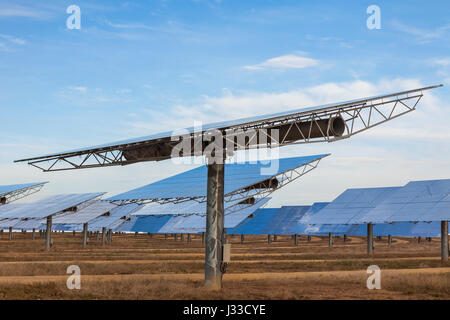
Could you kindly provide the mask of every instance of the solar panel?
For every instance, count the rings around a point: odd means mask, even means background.
[[[206,197],[207,178],[206,180],[207,170],[207,166],[201,166],[188,171],[124,193],[109,198],[110,201],[121,200],[138,200],[161,199],[183,198]],[[327,156],[328,154],[301,157],[278,159],[268,163],[261,161],[254,163],[234,163],[225,165],[225,195],[237,190],[250,186],[279,174],[320,159]],[[270,167],[274,168],[274,172],[270,174],[261,174],[261,168]]]
[[[45,182],[39,182],[37,183],[18,184],[14,185],[0,185],[0,197],[12,192],[13,192],[26,189],[40,185],[47,183]]]
[[[265,208],[263,209],[259,209],[255,211],[253,215],[247,218],[234,228],[227,231],[227,233],[232,234],[243,234],[254,235],[265,234],[264,230],[276,214],[280,208]]]
[[[293,224],[291,228],[288,232],[290,234],[296,234],[305,235],[310,233],[307,233],[307,229],[310,227],[309,222],[312,216],[313,216],[329,204],[328,202],[315,202],[309,209]],[[318,230],[318,227],[315,227],[316,230]]]
[[[0,219],[3,219],[3,215],[7,213],[7,212],[19,207],[24,204],[11,203],[7,203],[9,204],[1,205],[0,208]]]
[[[38,202],[24,204],[18,207],[8,211],[2,214],[2,218],[44,218],[77,206],[85,202],[101,196],[105,193],[87,193],[85,194],[56,195],[37,201]]]
[[[113,229],[126,221],[125,218],[129,218],[131,214],[143,208],[144,206],[139,204],[133,203],[128,203],[130,204],[121,205],[111,210],[109,216],[101,216],[96,218],[89,222],[88,229],[90,231],[101,231],[103,227],[109,229]]]
[[[307,223],[310,224],[353,224],[354,219],[361,216],[373,209],[387,197],[400,188],[401,187],[385,187],[383,188],[368,188],[348,189],[336,198],[336,199],[321,210],[308,218]],[[300,222],[306,222],[303,218]]]
[[[87,206],[79,211],[73,213],[67,214],[60,216],[55,216],[52,223],[59,224],[82,224],[87,223],[92,220],[111,211],[116,205],[106,201],[97,200]]]
[[[272,220],[268,224],[263,230],[262,233],[264,234],[285,235],[292,234],[290,231],[294,225],[312,206],[282,206],[276,213]]]
[[[0,221],[0,229],[7,229],[11,227],[13,227],[21,221],[20,219],[5,219]]]
[[[438,85],[406,91],[364,98],[329,104],[286,111],[270,114],[249,117],[235,120],[219,122],[204,125],[200,128],[195,127],[191,127],[181,130],[187,134],[202,133],[202,132],[215,129],[223,130],[228,129],[243,129],[259,123],[262,121],[278,121],[311,114],[333,110],[337,110],[344,107],[366,105],[369,101],[380,100],[386,98],[411,95],[413,97],[415,92],[420,96],[422,91],[439,87],[443,85]],[[136,138],[130,139],[83,148],[70,150],[68,151],[29,158],[17,161],[26,161],[40,159],[51,158],[56,156],[81,154],[98,150],[104,150],[134,148],[141,146],[144,144],[156,143],[162,141],[169,140],[175,131],[169,131]]]
[[[21,220],[16,224],[13,226],[15,230],[16,229],[27,230],[36,229],[45,228],[46,224],[46,219],[30,219],[28,220]]]
[[[416,181],[410,182],[400,189],[393,192],[381,203],[361,217],[354,219],[356,223],[386,223],[406,221],[415,222],[447,221],[450,220],[450,179],[442,180]]]

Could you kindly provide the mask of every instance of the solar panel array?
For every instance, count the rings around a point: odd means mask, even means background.
[[[334,201],[330,203],[324,208],[308,219],[308,224],[351,224],[356,218],[365,214],[378,205],[388,196],[401,187],[384,187],[382,188],[366,188],[348,189],[337,197]]]
[[[355,223],[385,223],[406,221],[415,222],[447,221],[450,220],[450,178],[443,180],[417,181],[410,182],[405,186],[393,192],[381,203],[375,208],[363,215],[352,221]]]
[[[188,171],[124,193],[112,197],[107,200],[138,200],[161,199],[186,198],[205,197],[207,188],[207,166],[202,166]],[[322,154],[320,155],[279,159],[268,162],[260,161],[253,163],[234,163],[225,165],[225,194],[250,186],[282,173],[320,159],[328,155]],[[265,174],[264,168],[271,168],[270,173]]]
[[[122,231],[147,232],[152,233],[196,233],[205,232],[206,224],[206,215],[164,215],[158,214],[156,215],[141,215],[124,224],[120,229]],[[260,207],[266,204],[271,198],[266,198],[259,201],[255,204],[230,213],[225,210],[224,223],[224,227],[227,229],[234,227]]]
[[[0,197],[12,192],[13,192],[26,189],[40,185],[45,183],[47,182],[39,182],[37,183],[18,184],[12,185],[0,185]]]
[[[60,215],[62,216],[55,216],[52,223],[59,224],[82,224],[87,223],[92,220],[111,211],[114,208],[118,206],[110,202],[98,200],[90,204],[86,207],[76,212]]]

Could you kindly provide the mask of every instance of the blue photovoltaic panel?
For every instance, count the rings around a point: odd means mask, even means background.
[[[206,196],[207,178],[207,166],[202,166],[188,171],[124,193],[110,198],[107,200],[137,200],[160,199],[202,197]],[[327,154],[279,159],[273,160],[269,163],[262,161],[254,163],[234,163],[225,165],[225,194],[232,192],[265,180],[271,177],[290,170],[327,156]],[[263,169],[271,172],[269,174],[261,174]],[[266,170],[270,167],[272,170]]]
[[[206,215],[189,215],[187,216],[174,216],[169,220],[162,227],[159,231],[159,233],[194,233],[205,232],[206,228]],[[238,211],[228,213],[225,209],[224,224],[224,228],[228,230],[236,226],[253,213],[259,208],[267,203],[271,198],[266,198],[259,201],[255,204],[251,206],[242,209]]]
[[[301,234],[308,235],[328,235],[330,232],[334,235],[343,235],[347,234],[349,229],[351,225],[339,224],[316,224],[314,225],[307,225],[303,233]]]
[[[335,103],[286,111],[270,114],[262,115],[227,121],[219,122],[203,125],[200,129],[196,127],[190,127],[185,129],[154,134],[142,137],[109,143],[57,153],[20,160],[21,161],[46,158],[56,156],[90,151],[100,149],[109,149],[115,147],[151,141],[159,139],[171,138],[173,135],[177,136],[176,132],[183,132],[183,134],[196,133],[216,129],[238,128],[263,121],[284,119],[296,116],[305,115],[320,111],[333,110],[340,107],[347,106],[358,105],[371,100],[380,99],[384,97],[388,97],[406,94],[410,91],[404,91],[385,95],[380,95],[366,98],[358,99]],[[410,90],[415,93],[418,90],[430,89],[438,86]]]
[[[282,206],[276,213],[272,219],[262,231],[263,234],[284,235],[292,234],[290,231],[294,225],[312,206]]]
[[[288,234],[292,234],[307,235],[307,230],[310,226],[309,221],[314,215],[325,207],[330,203],[326,202],[316,202],[304,213],[302,217],[293,224],[291,228],[288,232]]]
[[[411,236],[418,237],[435,237],[440,238],[441,236],[441,226],[440,221],[435,221],[433,222],[422,222],[414,223],[410,231]]]
[[[7,229],[11,227],[13,227],[17,224],[21,222],[23,220],[17,219],[5,219],[0,221],[0,229]]]
[[[24,204],[12,203],[7,203],[9,204],[1,205],[0,208],[0,220],[3,219],[3,214],[4,216],[7,212],[19,207]]]
[[[42,227],[45,229],[43,226],[46,226],[46,219],[30,219],[28,220],[22,220],[16,224],[14,225],[14,229],[19,230],[26,230],[39,229]]]
[[[263,209],[259,209],[255,211],[253,215],[247,218],[234,228],[227,230],[227,234],[244,234],[255,235],[264,234],[264,230],[270,222],[273,219],[280,208],[265,208]]]
[[[107,201],[98,200],[93,202],[86,207],[73,213],[58,215],[53,218],[53,223],[58,224],[82,224],[87,223],[92,220],[96,218],[109,212],[118,206]]]
[[[110,229],[125,222],[125,218],[129,218],[132,214],[144,207],[144,205],[133,203],[123,205],[119,206],[111,210],[109,216],[103,216],[96,218],[89,222],[88,227],[88,231],[101,231],[103,227]]]
[[[153,202],[148,204],[143,208],[132,214],[135,215],[154,215],[161,214],[168,215],[173,214],[171,215],[179,214],[177,215],[200,214],[206,215],[206,201],[201,202],[194,200],[189,200],[181,202],[173,203],[163,203]],[[244,200],[242,198],[230,200],[231,199],[227,200],[225,197],[224,206],[225,210]],[[245,193],[247,198],[254,194],[254,192]]]
[[[21,190],[26,189],[37,186],[43,184],[47,183],[45,182],[39,182],[37,183],[20,184],[12,185],[0,185],[0,197],[5,195],[9,193]]]
[[[361,216],[373,209],[396,190],[400,189],[400,187],[385,187],[383,188],[368,188],[348,189],[340,195],[332,202],[324,208],[308,219],[308,224],[353,224],[354,219]]]
[[[400,223],[388,224],[375,224],[373,227],[373,236],[385,236],[389,235],[401,237],[412,237],[416,236],[411,233],[411,229],[413,228],[414,224],[407,222],[398,222]],[[367,224],[358,224],[356,225],[352,225],[346,235],[353,236],[367,236]]]
[[[159,230],[173,217],[170,215],[148,215],[146,216],[135,216],[131,218],[131,221],[125,223],[117,230],[123,232],[142,232],[155,233],[159,233]]]
[[[2,218],[43,218],[63,211],[70,208],[75,207],[85,202],[101,196],[105,193],[88,193],[84,194],[55,195],[38,201],[37,202],[24,204],[18,207],[8,211],[2,214]]]
[[[364,215],[355,220],[356,223],[386,223],[406,221],[415,222],[447,221],[450,220],[450,178],[443,180],[413,181],[395,192],[391,193],[384,201]]]

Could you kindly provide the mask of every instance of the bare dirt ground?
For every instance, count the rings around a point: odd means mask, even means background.
[[[385,238],[375,241],[375,252],[373,257],[367,257],[365,239],[355,237],[346,242],[341,238],[335,238],[334,246],[329,248],[327,238],[314,237],[308,242],[303,236],[296,247],[289,236],[279,236],[276,242],[268,244],[266,236],[246,236],[244,243],[240,245],[240,236],[228,236],[228,241],[232,243],[232,260],[224,277],[224,288],[220,291],[208,291],[203,288],[204,248],[199,237],[193,237],[191,244],[170,237],[166,240],[163,235],[114,235],[113,242],[104,246],[92,236],[86,249],[81,247],[81,234],[53,234],[54,244],[50,251],[45,251],[43,237],[32,241],[30,233],[14,233],[14,238],[10,241],[6,233],[0,234],[0,299],[446,299],[450,299],[450,263],[441,263],[439,239],[418,243],[416,239],[396,238],[390,247]],[[371,264],[381,267],[381,290],[367,290],[366,283],[368,276],[366,270]],[[69,276],[66,272],[69,265],[78,265],[81,270],[81,290],[69,290],[65,284]]]

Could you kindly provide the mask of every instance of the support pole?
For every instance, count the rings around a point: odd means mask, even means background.
[[[166,241],[168,237],[168,236],[167,232],[165,235],[164,233],[165,239]]]
[[[102,246],[105,245],[106,241],[106,227],[102,227]]]
[[[76,231],[74,229],[73,231],[73,237],[77,236],[76,235]]]
[[[32,240],[35,240],[35,228],[33,228],[32,231]]]
[[[367,254],[369,255],[373,255],[373,225],[372,223],[368,223],[367,226]]]
[[[273,241],[276,242],[277,240],[277,235],[274,235],[273,237]]]
[[[96,240],[98,243],[99,239],[99,231],[94,232],[96,233]]]
[[[422,240],[420,236],[417,238],[417,242],[420,243],[421,243],[421,239]]]
[[[343,237],[344,242],[347,242],[347,236],[345,233]]]
[[[332,247],[333,245],[333,236],[331,232],[330,231],[328,238],[329,242],[328,240],[329,247]]]
[[[50,250],[51,246],[51,236],[52,220],[52,216],[48,216],[47,218],[46,233],[46,250]]]
[[[298,244],[298,235],[296,234],[294,234],[294,245],[297,246]]]
[[[224,175],[225,167],[223,161],[220,163],[216,163],[212,158],[208,158],[207,197],[206,239],[205,256],[205,287],[209,289],[220,289],[222,286],[222,246],[224,226]]]
[[[187,243],[191,243],[191,234],[188,234],[187,237]]]
[[[240,243],[243,244],[244,242],[244,234],[241,234],[240,239]]]
[[[183,232],[180,236],[181,243],[182,242],[184,242],[184,236]]]
[[[307,237],[307,241],[310,242],[311,241],[311,237],[309,234]]]
[[[388,235],[388,245],[391,245],[392,243],[392,235]]]
[[[112,238],[113,234],[112,229],[109,229],[109,243],[112,243]]]
[[[84,223],[83,226],[83,247],[86,247],[87,243],[88,223]]]
[[[448,236],[448,221],[441,221],[441,258],[443,262],[447,262],[448,260],[449,253]]]
[[[13,236],[12,235],[12,227],[9,227],[9,240],[12,240]]]
[[[269,234],[267,240],[269,245],[270,244],[272,243],[272,236]]]
[[[202,235],[202,245],[206,244],[205,243],[205,232],[203,232]]]

